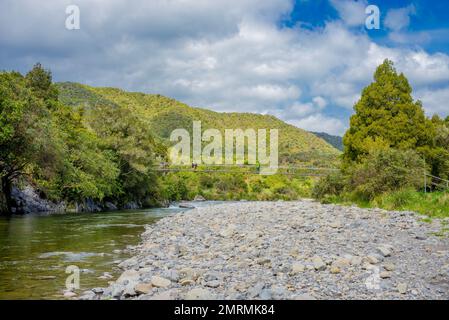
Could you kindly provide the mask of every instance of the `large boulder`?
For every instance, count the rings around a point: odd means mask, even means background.
[[[15,205],[12,209],[13,213],[22,214],[36,213],[49,212],[62,212],[66,211],[66,206],[64,202],[54,203],[40,196],[34,188],[30,186],[26,186],[25,188],[21,189],[14,187],[12,189],[11,196]]]

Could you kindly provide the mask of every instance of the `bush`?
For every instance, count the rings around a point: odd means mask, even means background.
[[[338,171],[339,172],[334,172],[320,179],[313,189],[312,194],[313,197],[319,199],[324,199],[329,196],[338,196],[344,191],[347,179],[342,172]]]
[[[389,193],[384,194],[376,197],[373,201],[374,206],[383,208],[389,210],[398,210],[406,208],[409,205],[418,201],[418,196],[417,192],[412,188],[405,188],[407,189],[402,189],[395,192]]]
[[[416,152],[409,150],[384,149],[374,151],[361,163],[350,169],[350,188],[360,198],[366,200],[372,200],[376,197],[385,193],[403,189],[411,188],[416,190],[422,185],[423,179],[423,173],[425,169],[425,163]]]

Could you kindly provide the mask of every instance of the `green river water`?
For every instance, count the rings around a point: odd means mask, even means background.
[[[64,299],[63,294],[66,278],[70,275],[65,273],[68,266],[74,265],[80,268],[80,289],[78,293],[94,287],[105,287],[110,279],[98,279],[107,272],[116,277],[120,271],[116,266],[118,261],[128,258],[130,254],[122,251],[129,245],[137,245],[140,241],[140,235],[144,230],[144,225],[153,223],[162,217],[182,211],[179,207],[178,208],[157,209],[78,214],[29,215],[6,218],[0,218],[0,299]]]

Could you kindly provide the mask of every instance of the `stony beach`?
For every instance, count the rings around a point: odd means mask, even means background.
[[[245,202],[213,205],[194,209],[162,219],[146,227],[141,244],[133,248],[133,257],[120,263],[124,273],[106,288],[95,288],[83,294],[79,299],[297,299],[449,299],[449,237],[437,235],[448,221],[435,219],[430,223],[422,221],[423,216],[410,212],[391,212],[378,209],[364,209],[323,204],[305,200],[292,202]]]

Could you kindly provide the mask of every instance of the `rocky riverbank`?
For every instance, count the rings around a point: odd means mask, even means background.
[[[66,203],[65,201],[53,202],[47,199],[43,198],[39,192],[31,186],[28,185],[20,189],[13,186],[11,195],[13,201],[12,214],[19,214],[42,213],[64,213],[69,212],[73,213],[92,212],[114,211],[117,210],[131,210],[140,209],[144,207],[149,207],[148,203],[150,203],[152,207],[169,207],[169,201],[158,201],[150,198],[145,206],[140,201],[132,201],[122,205],[109,201],[97,201],[87,198],[82,201],[74,203]]]
[[[146,228],[141,244],[135,248],[135,256],[119,265],[125,272],[107,288],[96,288],[83,294],[82,299],[428,299],[449,299],[449,238],[435,236],[448,221],[435,220],[431,223],[421,222],[422,216],[409,212],[390,212],[378,209],[364,209],[321,204],[310,201],[292,202],[247,202],[215,205],[195,209],[165,218]]]

